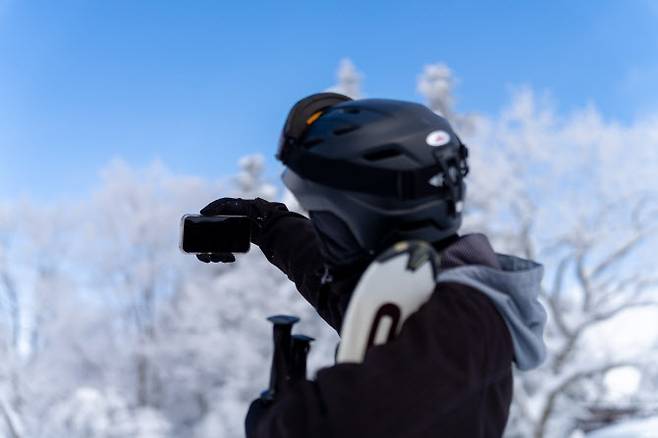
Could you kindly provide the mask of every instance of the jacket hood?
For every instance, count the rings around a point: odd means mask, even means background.
[[[441,254],[441,268],[436,279],[437,283],[452,282],[463,284],[475,288],[489,297],[503,317],[512,337],[516,367],[521,370],[528,370],[538,367],[545,360],[546,350],[543,333],[547,317],[546,311],[538,299],[544,270],[543,265],[531,260],[494,252],[486,236],[479,233],[462,236],[456,243],[447,247]]]

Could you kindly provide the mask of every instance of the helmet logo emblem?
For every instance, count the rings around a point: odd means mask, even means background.
[[[426,138],[426,143],[430,146],[436,147],[441,146],[448,144],[451,140],[450,134],[442,130],[437,130],[429,133]]]

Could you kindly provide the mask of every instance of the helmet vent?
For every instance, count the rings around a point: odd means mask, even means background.
[[[349,125],[339,128],[338,128],[333,131],[334,135],[340,136],[351,132],[356,130],[360,127],[356,125]]]
[[[320,138],[311,138],[303,143],[303,147],[308,148],[306,149],[311,148],[311,147],[324,142],[324,140]]]
[[[376,151],[370,152],[363,155],[363,159],[364,158],[369,161],[377,161],[395,157],[402,155],[402,153],[400,150],[393,148],[387,148]]]

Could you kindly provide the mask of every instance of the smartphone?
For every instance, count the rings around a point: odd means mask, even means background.
[[[247,216],[231,215],[205,216],[188,214],[181,217],[181,231],[179,247],[183,252],[192,254],[215,253],[245,253],[249,251],[250,245],[250,220]]]

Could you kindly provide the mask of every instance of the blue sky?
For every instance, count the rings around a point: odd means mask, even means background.
[[[348,56],[365,75],[363,89],[367,96],[422,100],[416,92],[416,77],[427,63],[446,62],[459,78],[457,109],[494,114],[507,102],[511,87],[522,85],[549,91],[565,112],[593,101],[607,118],[626,122],[656,109],[658,94],[658,6],[650,0],[521,2],[416,1],[248,2],[208,1],[183,2],[62,0],[58,1],[0,0],[0,199],[21,194],[42,199],[57,199],[83,194],[97,182],[98,171],[116,156],[140,167],[160,158],[172,171],[214,178],[235,171],[239,156],[259,151],[268,157],[270,174],[275,178],[281,169],[272,157],[281,124],[290,105],[299,98],[333,85],[339,60]]]

